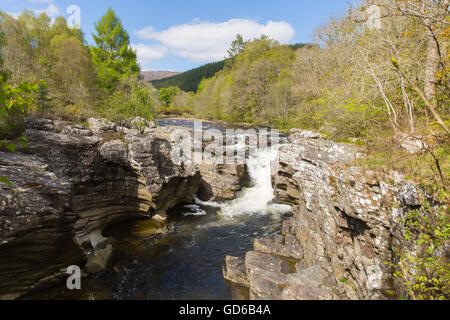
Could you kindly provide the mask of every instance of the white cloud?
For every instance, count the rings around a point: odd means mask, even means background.
[[[60,15],[61,14],[57,6],[53,4],[50,4],[47,8],[43,9],[34,9],[33,12],[38,15],[42,13],[46,13],[48,17],[55,17]]]
[[[157,31],[152,27],[147,27],[135,32],[138,37],[144,40],[156,40],[169,49],[171,53],[177,56],[189,59],[194,62],[208,62],[222,60],[226,55],[227,50],[238,33],[242,35],[246,41],[259,37],[264,34],[282,43],[288,43],[293,37],[295,33],[294,29],[286,22],[282,21],[275,22],[270,20],[265,24],[260,24],[254,21],[246,19],[233,19],[219,23],[205,22],[195,19],[190,24],[176,25],[165,30]]]
[[[163,58],[168,51],[167,47],[161,46],[151,46],[139,43],[137,44],[131,44],[132,48],[136,51],[137,55],[138,61],[143,67],[152,61],[155,60]]]

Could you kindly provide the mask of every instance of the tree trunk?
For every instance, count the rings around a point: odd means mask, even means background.
[[[438,46],[433,34],[431,30],[427,28],[426,32],[427,40],[427,55],[425,68],[424,88],[424,92],[425,96],[430,103],[435,109],[437,108],[436,91],[436,74],[438,73],[439,63],[439,57]]]
[[[437,82],[436,84],[437,77],[436,75],[439,71],[439,67],[441,59],[439,49],[439,45],[437,37],[432,31],[437,31],[443,27],[442,24],[448,14],[449,0],[440,0],[440,2],[436,14],[436,21],[434,21],[430,18],[423,20],[426,27],[427,47],[427,51],[426,66],[424,82],[424,95],[435,110],[437,107],[436,90]]]

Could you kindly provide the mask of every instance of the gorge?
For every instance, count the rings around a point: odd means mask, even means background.
[[[143,135],[133,129],[94,119],[89,119],[89,127],[58,121],[28,118],[26,134],[30,147],[18,149],[16,154],[0,153],[0,174],[8,177],[14,186],[1,185],[0,194],[0,298],[155,299],[387,299],[401,293],[403,288],[393,280],[387,261],[393,261],[392,248],[404,245],[401,235],[401,217],[407,208],[418,207],[425,196],[418,186],[408,182],[398,173],[388,172],[383,175],[352,166],[354,160],[362,157],[356,146],[332,142],[313,132],[293,130],[279,147],[279,166],[275,165],[277,153],[270,148],[260,150],[248,159],[247,164],[203,165],[176,164],[170,153],[174,145],[171,134],[177,127],[191,128],[191,121],[166,120],[156,129],[150,122]],[[64,286],[65,270],[70,265],[83,266],[85,290],[70,293]],[[205,128],[218,128],[210,122]]]

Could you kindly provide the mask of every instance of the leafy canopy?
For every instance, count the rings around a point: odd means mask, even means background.
[[[110,7],[107,12],[95,26],[97,34],[92,35],[97,45],[91,48],[92,58],[94,63],[98,69],[98,79],[101,86],[109,90],[113,89],[121,79],[127,78],[130,76],[138,76],[140,69],[136,59],[136,54],[133,50],[130,45],[129,35],[123,27],[122,22]]]

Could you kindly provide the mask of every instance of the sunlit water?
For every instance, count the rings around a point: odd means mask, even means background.
[[[244,290],[228,285],[222,278],[222,267],[227,255],[244,256],[247,251],[252,250],[254,239],[271,235],[280,232],[281,223],[290,212],[290,207],[272,203],[274,196],[271,180],[270,162],[276,158],[276,151],[269,148],[259,151],[248,159],[247,164],[252,186],[239,192],[235,200],[223,203],[211,202],[203,202],[197,199],[195,203],[180,206],[168,212],[170,218],[167,226],[159,226],[153,221],[145,220],[119,224],[111,227],[104,232],[105,237],[113,237],[117,241],[114,247],[116,251],[113,268],[104,274],[82,279],[82,291],[70,291],[62,287],[52,289],[32,297],[47,299],[149,299],[154,300],[189,299],[198,300],[221,299],[245,299],[249,297]]]

